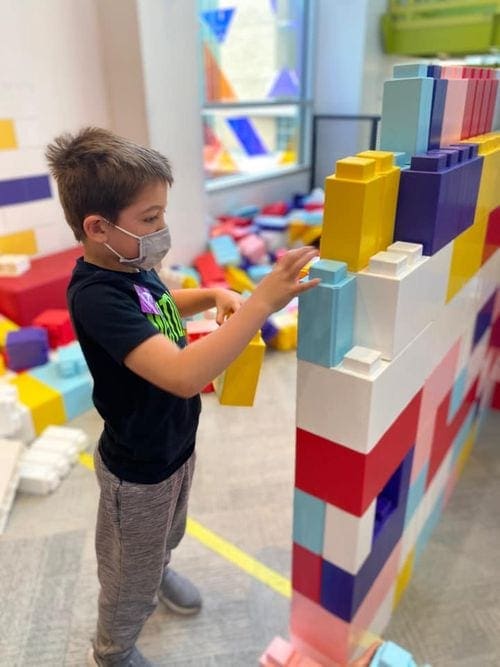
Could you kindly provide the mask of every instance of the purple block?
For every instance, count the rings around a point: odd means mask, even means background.
[[[0,180],[0,206],[12,205],[52,197],[51,192],[49,179],[47,175],[42,175],[16,179]]]
[[[424,255],[433,255],[459,235],[473,223],[483,159],[479,157],[467,159],[470,149],[464,148],[450,147],[437,150],[432,150],[422,155],[417,155],[412,158],[410,169],[402,171],[398,199],[394,240],[422,243]]]
[[[438,66],[429,66],[429,71],[428,75],[434,78],[434,84],[431,111],[428,145],[430,149],[436,149],[440,146],[444,114],[446,97],[448,85],[448,80],[440,78],[440,67]],[[439,71],[436,76],[434,72],[437,68]]]
[[[46,329],[39,327],[26,327],[8,333],[6,341],[7,365],[11,370],[18,371],[46,364],[48,360],[49,345],[48,338],[48,333]]]

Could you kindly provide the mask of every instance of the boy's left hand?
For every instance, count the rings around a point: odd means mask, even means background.
[[[216,321],[218,325],[221,325],[226,319],[240,308],[244,300],[241,295],[233,291],[220,288],[214,289],[214,294],[216,310]]]

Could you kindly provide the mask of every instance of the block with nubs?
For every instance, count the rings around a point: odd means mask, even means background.
[[[265,352],[265,345],[259,331],[242,353],[228,367],[224,372],[213,381],[214,387],[219,400],[222,405],[245,406],[253,406],[259,376]]]
[[[18,330],[8,333],[6,342],[7,364],[11,370],[18,371],[45,364],[48,360],[48,335],[45,329],[38,327],[26,327]]]
[[[429,132],[434,84],[434,80],[427,76],[428,64],[419,64],[415,65],[394,65],[394,79],[384,82],[381,126],[379,148],[383,150],[394,151],[403,151],[409,159],[411,155],[425,151],[428,147]]]
[[[345,263],[328,260],[319,260],[312,265],[309,274],[311,279],[320,278],[322,282],[313,290],[303,293],[299,299],[298,342],[298,358],[328,367],[337,365],[352,345],[356,293],[354,276],[348,275]]]
[[[382,207],[384,187],[384,180],[376,171],[376,162],[372,159],[357,157],[350,157],[337,161],[335,174],[325,178],[325,203],[320,251],[321,258],[346,262],[350,271],[358,271],[366,266],[370,257],[377,252],[380,239],[380,218]]]
[[[395,230],[395,240],[422,243],[424,255],[432,255],[454,239],[467,227],[472,226],[475,199],[477,195],[481,173],[479,157],[469,158],[455,149],[449,149],[445,151],[430,151],[412,158],[410,169],[404,170],[401,175]],[[467,173],[467,188],[463,181]],[[459,155],[463,161],[459,163]]]

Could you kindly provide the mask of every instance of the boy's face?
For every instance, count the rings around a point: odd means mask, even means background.
[[[156,232],[166,227],[165,214],[167,203],[167,183],[157,182],[145,186],[131,205],[121,211],[115,223],[116,226],[138,236],[142,236]],[[121,255],[126,258],[132,258],[137,257],[139,249],[139,243],[137,239],[131,237],[117,229],[112,225],[107,225],[106,233],[107,237],[107,243]]]

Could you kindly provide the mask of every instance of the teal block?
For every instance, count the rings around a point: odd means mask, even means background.
[[[395,79],[384,82],[381,125],[379,146],[381,150],[404,152],[406,161],[413,155],[427,151],[431,114],[434,78],[426,77],[415,78]]]
[[[417,667],[416,663],[410,653],[401,647],[390,641],[386,641],[378,648],[370,663],[370,667]]]
[[[467,369],[465,366],[460,372],[455,381],[452,390],[450,401],[448,416],[448,422],[450,422],[455,416],[461,405],[465,395],[465,387],[467,376]]]
[[[57,366],[57,362],[50,362],[42,366],[31,369],[29,374],[41,381],[61,394],[63,398],[64,406],[67,419],[70,420],[89,410],[93,407],[92,398],[92,379],[87,370],[84,371],[70,377],[62,377]]]
[[[417,562],[424,550],[441,516],[444,506],[444,490],[438,498],[435,506],[423,527],[417,539],[415,550],[415,563]]]
[[[408,78],[427,77],[429,65],[426,63],[408,63],[406,64],[398,64],[394,65],[393,70],[393,78],[398,79],[404,78]]]
[[[324,528],[326,506],[325,502],[315,497],[296,488],[294,491],[293,516],[293,541],[312,552],[321,556],[323,550]]]
[[[407,526],[411,520],[425,493],[426,482],[428,471],[429,463],[426,462],[417,477],[409,488],[404,525]]]
[[[356,297],[355,276],[347,273],[347,264],[332,260],[320,260],[313,264],[309,272],[310,279],[320,278],[322,282],[314,289],[301,294],[299,298],[298,339],[297,357],[303,360],[330,368],[337,365],[352,346],[355,304]]]
[[[473,404],[470,409],[452,444],[451,465],[453,468],[462,451],[468,437],[473,427],[476,410],[476,406]]]
[[[231,265],[235,266],[239,265],[241,261],[241,257],[239,249],[233,238],[228,235],[222,235],[220,236],[214,237],[209,240],[209,246],[210,250],[214,256],[216,263],[220,266],[227,266]]]

